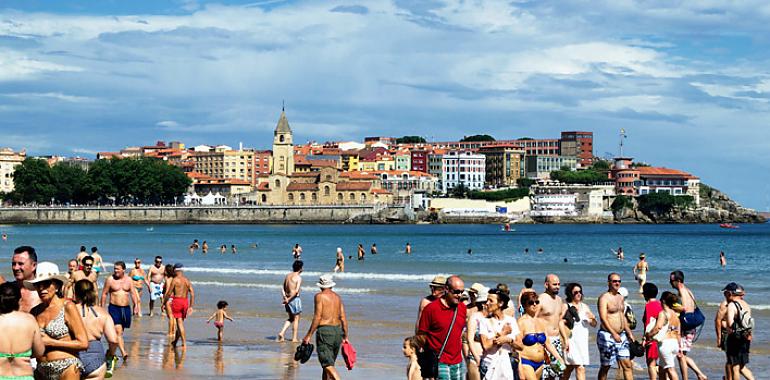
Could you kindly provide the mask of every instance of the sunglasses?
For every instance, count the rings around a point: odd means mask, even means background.
[[[583,294],[583,291],[581,290],[576,290],[578,291],[573,291],[572,294],[574,295]]]
[[[534,301],[530,301],[526,304],[529,306],[538,305],[540,304],[540,301],[538,300]]]
[[[621,280],[610,280],[611,283],[619,283],[617,284],[621,283]]]
[[[463,289],[453,289],[455,290],[450,290],[450,294],[451,293],[454,295],[461,295],[463,294],[465,290]]]

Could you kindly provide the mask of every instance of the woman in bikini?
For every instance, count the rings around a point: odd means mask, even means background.
[[[14,283],[2,283],[0,287],[0,331],[4,331],[0,336],[0,378],[4,379],[33,380],[33,370],[30,364],[30,357],[42,358],[45,348],[42,340],[40,330],[33,316],[27,313],[19,312],[19,302],[21,298],[20,288]]]
[[[42,333],[42,339],[46,349],[45,353],[38,362],[35,372],[35,379],[56,380],[60,379],[69,380],[79,380],[83,366],[76,353],[88,349],[88,339],[83,321],[76,306],[72,303],[64,301],[60,296],[64,284],[67,280],[66,276],[60,273],[57,265],[51,262],[42,262],[37,265],[35,280],[24,281],[24,287],[29,290],[36,290],[40,299],[41,303],[32,309],[31,313],[35,318]]]
[[[135,306],[133,311],[133,315],[137,316],[141,316],[141,300],[145,283],[150,290],[149,281],[146,279],[147,275],[145,271],[141,266],[141,259],[136,258],[134,263],[135,267],[130,271],[129,276],[131,277],[133,285],[136,290],[138,295],[139,301]]]
[[[538,297],[535,292],[525,292],[521,297],[521,302],[525,309],[525,314],[517,320],[519,329],[521,333],[523,347],[520,353],[520,363],[521,373],[526,380],[538,380],[541,378],[543,369],[546,364],[547,352],[556,358],[560,362],[564,361],[551,344],[545,333],[546,325],[540,320],[535,318],[540,308]]]
[[[113,321],[108,312],[103,308],[97,305],[96,306],[97,296],[96,290],[93,283],[88,280],[79,280],[73,287],[76,301],[85,325],[89,343],[88,350],[79,352],[79,357],[84,367],[82,374],[82,378],[87,379],[104,379],[107,372],[107,367],[105,361],[105,350],[101,342],[102,335],[106,337],[108,343],[117,344],[118,340]]]

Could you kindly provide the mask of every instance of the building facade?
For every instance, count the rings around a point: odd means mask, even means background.
[[[479,190],[483,189],[485,184],[486,164],[486,159],[484,155],[467,151],[460,152],[456,151],[450,151],[442,156],[441,161],[441,186],[441,190],[445,193],[461,185],[470,190]]]
[[[26,151],[24,150],[17,152],[10,148],[0,148],[0,192],[7,193],[14,190],[14,184],[13,175],[17,166],[21,164],[26,158]]]
[[[531,179],[549,179],[551,171],[557,171],[564,167],[565,167],[573,171],[577,169],[577,161],[576,157],[566,156],[528,156],[526,158],[526,176]]]
[[[413,171],[417,171],[425,173],[428,173],[428,152],[423,149],[412,149],[410,151],[411,159],[410,157],[411,169]]]
[[[502,144],[498,145],[491,145],[485,146],[479,149],[479,153],[483,154],[486,158],[485,162],[486,168],[485,178],[487,186],[494,188],[509,187],[513,187],[517,186],[517,180],[525,176],[524,167],[525,151],[512,144]]]
[[[567,131],[561,132],[560,147],[560,154],[566,156],[573,156],[577,157],[579,167],[586,168],[593,164],[593,133],[585,131]]]

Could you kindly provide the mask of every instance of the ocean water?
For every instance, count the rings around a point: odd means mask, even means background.
[[[8,234],[8,240],[0,242],[4,254],[0,256],[0,273],[10,278],[10,258],[13,247],[24,244],[37,248],[40,261],[54,261],[64,270],[68,259],[74,256],[81,245],[97,247],[107,263],[123,260],[131,267],[135,256],[150,264],[155,255],[162,255],[166,263],[183,262],[195,287],[202,318],[208,317],[218,299],[227,299],[236,318],[258,321],[252,332],[233,337],[233,342],[241,344],[263,344],[275,335],[285,317],[280,301],[280,283],[293,262],[291,250],[296,242],[302,246],[305,265],[303,292],[306,313],[311,313],[313,285],[320,274],[330,272],[334,266],[336,246],[344,249],[347,272],[335,275],[336,289],[343,297],[351,324],[351,337],[360,341],[359,358],[376,378],[378,368],[389,371],[403,364],[400,349],[401,342],[413,329],[419,298],[427,293],[427,284],[435,274],[457,274],[463,277],[468,288],[475,281],[491,287],[500,282],[508,284],[517,293],[526,278],[532,278],[540,291],[546,273],[558,273],[562,283],[578,282],[583,285],[588,303],[595,312],[596,299],[606,287],[606,277],[611,272],[618,272],[632,295],[630,301],[641,317],[642,301],[631,270],[640,252],[645,252],[651,269],[647,279],[663,290],[668,289],[668,273],[679,268],[708,316],[698,347],[702,345],[707,370],[716,371],[722,357],[713,345],[713,308],[721,301],[721,288],[730,281],[740,282],[747,290],[747,301],[753,305],[757,326],[753,346],[752,368],[770,370],[767,356],[769,349],[770,283],[766,280],[770,264],[770,224],[743,225],[737,230],[722,229],[715,225],[514,225],[515,232],[504,232],[496,225],[91,225],[2,225],[0,231]],[[209,243],[209,254],[189,254],[188,247],[194,238]],[[366,254],[365,261],[356,260],[356,246],[363,243]],[[620,247],[626,252],[626,261],[618,261],[611,250]],[[722,270],[718,259],[720,250],[726,253],[729,266]],[[377,243],[379,254],[369,255],[371,243]],[[407,242],[412,245],[412,255],[405,255],[404,249]],[[228,254],[219,254],[220,244],[228,245]],[[237,245],[238,254],[230,254],[229,246]],[[306,332],[309,314],[300,329]],[[239,331],[249,332],[250,327],[238,326]]]

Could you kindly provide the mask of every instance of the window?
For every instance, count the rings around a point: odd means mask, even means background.
[[[306,197],[304,193],[300,193],[300,201],[305,201]]]
[[[337,197],[338,201],[342,202],[341,201],[343,200],[343,195],[340,193],[338,193]]]
[[[350,193],[349,198],[352,202],[353,201],[355,200],[355,195],[354,193]]]
[[[327,186],[324,186],[324,196],[329,196],[330,194],[330,188],[327,184]]]
[[[281,184],[280,180],[276,179],[275,181],[275,185],[276,189],[280,189],[281,185]]]
[[[365,193],[361,193],[361,197],[360,198],[362,202],[365,202],[366,200],[366,195]]]
[[[284,139],[284,135],[280,135],[279,138],[279,142],[283,143],[285,138]]]
[[[290,193],[288,195],[288,200],[291,202],[295,201],[294,200],[294,194]]]
[[[316,193],[312,193],[311,195],[311,199],[313,203],[316,203],[317,201],[317,195]]]
[[[267,196],[264,194],[262,194],[261,197],[263,203],[266,203],[267,201]]]

